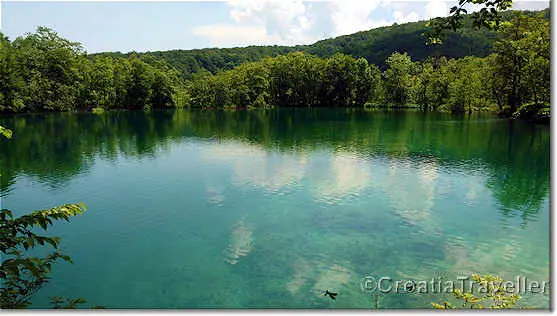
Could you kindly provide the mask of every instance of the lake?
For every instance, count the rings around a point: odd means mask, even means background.
[[[51,282],[34,298],[32,308],[49,308],[49,296],[83,297],[89,302],[83,306],[100,305],[109,308],[375,308],[375,293],[379,308],[426,308],[451,296],[443,293],[390,292],[369,288],[366,280],[454,280],[474,274],[495,274],[513,282],[517,277],[540,282],[550,278],[550,127],[500,119],[488,114],[461,116],[438,113],[357,110],[349,109],[285,109],[248,111],[154,111],[28,115],[0,118],[0,124],[13,130],[14,138],[0,141],[1,207],[11,209],[18,215],[70,202],[84,202],[88,208],[84,215],[54,225],[47,233],[62,237],[62,249],[76,264],[60,263],[54,265]],[[549,308],[549,291],[542,293],[523,293],[519,303],[530,308]],[[340,293],[334,300],[320,294],[327,289]]]

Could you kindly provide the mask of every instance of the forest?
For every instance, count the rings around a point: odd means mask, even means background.
[[[462,26],[458,31],[446,30],[444,36],[444,45],[426,45],[424,30],[428,29],[426,21],[414,22],[377,28],[352,34],[319,41],[311,45],[285,46],[255,46],[228,48],[211,48],[187,50],[178,50],[147,52],[142,53],[132,52],[126,54],[118,52],[109,52],[91,55],[95,56],[126,57],[133,54],[141,56],[151,56],[163,59],[178,70],[185,79],[191,79],[194,74],[203,71],[208,71],[214,74],[220,70],[229,70],[243,63],[260,60],[266,57],[274,57],[298,51],[305,52],[323,58],[330,57],[337,53],[345,54],[357,58],[364,57],[369,63],[378,65],[380,69],[384,70],[386,66],[385,61],[394,51],[406,52],[415,59],[420,61],[429,56],[444,56],[448,58],[459,58],[467,56],[485,57],[493,52],[493,43],[499,38],[499,33],[487,28],[477,28],[473,26],[473,17],[469,15],[464,15]],[[501,20],[508,21],[514,16],[511,11],[501,12]],[[534,16],[541,13],[533,11],[521,11],[525,15]],[[545,19],[549,20],[549,10],[543,10],[542,14]]]
[[[476,110],[497,111],[500,115],[530,118],[547,118],[549,114],[550,90],[550,32],[548,10],[537,12],[508,11],[498,32],[489,31],[472,32],[469,27],[449,34],[443,44],[426,46],[425,39],[416,32],[425,29],[425,24],[421,22],[376,29],[324,41],[305,47],[254,47],[219,50],[197,50],[196,54],[205,54],[213,62],[192,68],[176,60],[185,57],[174,50],[174,61],[170,52],[118,54],[110,53],[88,55],[80,44],[63,39],[53,30],[40,26],[35,33],[19,37],[12,41],[0,34],[0,112],[12,113],[29,112],[126,109],[152,109],[173,107],[218,108],[317,107],[408,107],[431,111],[469,112]],[[409,48],[418,38],[425,49]],[[475,46],[474,50],[461,48],[452,42]],[[455,48],[460,52],[476,56],[454,55]],[[414,36],[404,37],[404,32],[411,32]],[[467,36],[471,41],[461,40]]]

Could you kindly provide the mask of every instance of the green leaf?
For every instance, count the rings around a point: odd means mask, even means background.
[[[9,129],[5,128],[2,126],[0,126],[0,135],[2,135],[7,138],[10,139],[12,136],[12,131]]]

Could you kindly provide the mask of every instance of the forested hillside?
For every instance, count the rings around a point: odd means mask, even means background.
[[[515,12],[511,20],[503,23],[492,46],[493,53],[485,57],[467,56],[460,58],[448,58],[444,56],[428,57],[422,60],[401,50],[391,53],[384,61],[384,70],[362,57],[356,58],[348,54],[336,53],[332,57],[322,58],[303,52],[291,53],[287,55],[244,64],[230,70],[211,75],[199,75],[187,84],[186,94],[190,96],[189,105],[193,107],[260,107],[264,106],[295,107],[352,107],[363,106],[396,107],[415,107],[431,111],[444,110],[454,112],[471,112],[475,110],[493,110],[504,114],[524,117],[535,116],[541,111],[548,112],[550,96],[550,29],[549,22],[542,13],[537,16]]]
[[[206,71],[214,73],[220,70],[229,70],[243,63],[260,60],[265,57],[274,57],[299,50],[295,47],[279,46],[248,46],[250,47],[226,48],[214,48],[187,50],[179,50],[161,51],[142,53],[129,53],[125,54],[117,52],[112,52],[90,55],[93,57],[99,56],[122,57],[127,57],[133,55],[141,57],[149,56],[164,60],[179,71],[184,79],[191,79],[195,73]]]
[[[447,32],[443,45],[427,45],[423,34],[426,27],[426,21],[417,22],[383,27],[318,42],[305,48],[306,52],[322,57],[329,57],[336,53],[342,53],[358,58],[363,57],[370,63],[378,65],[382,69],[386,68],[385,60],[394,52],[406,52],[417,60],[423,60],[429,56],[444,56],[450,58],[457,58],[468,56],[484,57],[492,52],[492,46],[497,37],[497,32],[482,30],[475,30],[468,26],[457,32],[451,31]]]
[[[426,21],[387,26],[330,39],[319,41],[311,45],[303,45],[290,47],[284,46],[255,46],[231,48],[213,48],[189,50],[178,50],[137,53],[102,53],[102,55],[125,57],[134,54],[141,56],[150,56],[161,58],[180,71],[184,79],[190,79],[194,74],[205,70],[214,74],[219,70],[229,70],[246,62],[261,60],[265,57],[273,57],[297,51],[301,51],[324,58],[330,57],[337,53],[342,53],[357,58],[364,57],[370,64],[374,64],[384,71],[386,65],[385,61],[394,51],[405,52],[419,62],[429,56],[444,56],[448,58],[458,58],[466,56],[484,57],[493,52],[493,45],[498,37],[496,32],[483,29],[478,30],[472,27],[471,19],[466,17],[463,28],[457,31],[447,31],[443,45],[426,45],[426,39],[422,34],[426,29]],[[503,20],[510,20],[513,11],[503,13]],[[543,10],[545,19],[549,19],[549,9]],[[523,11],[527,15],[534,15],[540,12],[533,12]]]

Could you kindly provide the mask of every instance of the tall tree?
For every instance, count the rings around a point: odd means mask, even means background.
[[[406,53],[400,54],[402,53],[395,52],[386,60],[387,68],[383,75],[386,92],[386,102],[399,105],[405,104],[410,96],[410,91],[412,84],[412,77],[414,74],[414,68],[415,66],[412,61],[410,56]]]
[[[535,108],[539,108],[549,102],[550,82],[550,31],[549,22],[540,17],[531,17],[517,12],[510,22],[503,24],[502,29],[503,38],[493,45],[496,53],[494,70],[502,79],[505,84],[501,87],[504,94],[504,103],[509,107],[509,111],[513,113],[522,105],[528,102],[534,102]]]
[[[61,109],[70,110],[74,108],[78,89],[77,83],[77,69],[78,57],[84,54],[81,44],[64,39],[51,29],[43,27],[38,27],[37,31],[24,37],[19,37],[13,42],[13,46],[17,51],[16,57],[26,87],[24,91],[24,105],[31,110],[52,110]]]

